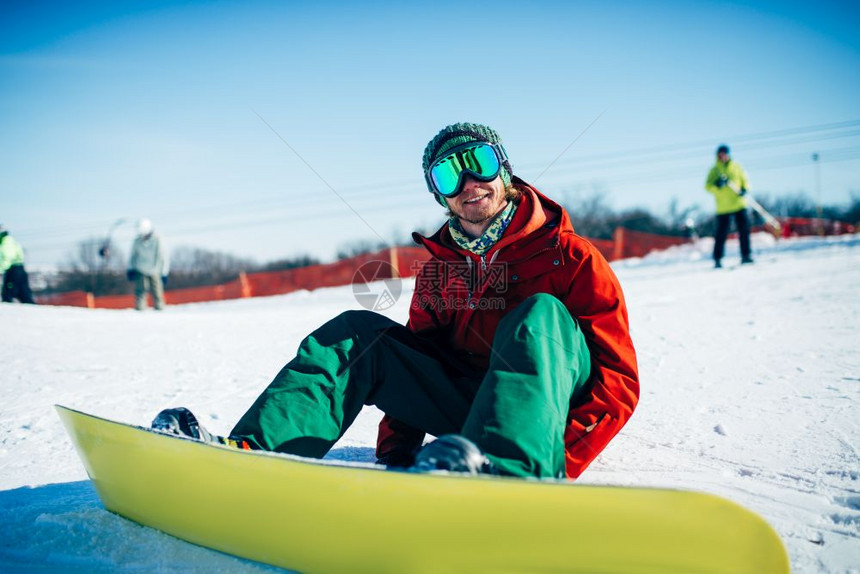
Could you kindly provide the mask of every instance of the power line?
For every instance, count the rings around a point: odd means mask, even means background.
[[[228,217],[235,217],[238,211],[265,209],[264,217],[255,216],[242,222],[188,227],[172,227],[175,237],[205,233],[214,229],[238,229],[298,219],[307,220],[319,220],[345,217],[350,213],[337,213],[328,208],[318,214],[312,208],[323,207],[330,200],[308,191],[299,197],[275,196],[220,204],[198,205],[184,209],[166,211],[152,215],[163,222],[186,215],[193,215],[197,221],[201,213],[230,211]],[[700,141],[621,151],[569,159],[557,162],[569,167],[575,164],[585,164],[576,175],[582,180],[582,172],[601,172],[617,166],[632,169],[639,165],[682,161],[702,154],[694,148],[713,147],[713,139]],[[860,136],[860,120],[845,121],[736,136],[722,141],[761,143],[746,147],[745,151],[750,152],[776,147]],[[391,189],[401,189],[407,201],[386,201],[384,206],[375,205],[371,208],[376,212],[422,205],[427,198],[423,185],[411,179],[376,183],[370,183],[349,188],[341,195],[353,202],[363,203],[391,193]],[[43,230],[18,230],[17,235],[38,235],[40,239],[55,237],[89,235],[101,238],[115,217],[97,222],[56,226]],[[609,186],[632,182],[669,181],[690,178],[702,170],[697,166],[694,173],[692,168],[671,169],[638,174],[634,177],[610,177],[604,180]],[[758,170],[781,169],[810,163],[809,157],[795,154],[771,157],[748,163],[748,167]],[[820,151],[822,163],[850,161],[858,158],[857,147]],[[37,241],[29,247],[56,248],[68,243],[41,243]],[[291,210],[290,214],[273,215],[271,211],[286,208]],[[553,173],[553,180],[557,181],[562,175]]]
[[[618,167],[625,168],[632,168],[642,165],[651,165],[658,163],[676,162],[689,159],[703,157],[702,151],[693,149],[688,149],[652,158],[624,158],[620,157],[589,161],[585,158],[579,158],[563,162],[568,170],[574,168],[580,171],[604,170]],[[755,146],[744,148],[748,158],[754,152],[771,148],[789,146],[804,143],[822,142],[834,139],[856,137],[860,136],[860,130],[846,132],[827,134],[816,136],[807,136],[799,138],[779,140],[760,144]],[[574,163],[583,165],[573,165]]]
[[[855,127],[860,127],[860,119],[848,121],[793,128],[722,138],[714,138],[706,140],[700,140],[678,144],[670,144],[645,148],[638,148],[577,157],[558,162],[560,165],[575,162],[590,162],[608,159],[627,158],[646,155],[659,155],[667,152],[682,151],[687,152],[694,148],[704,148],[713,149],[716,142],[743,142],[781,138],[798,134],[837,130]]]
[[[714,139],[645,148],[632,149],[567,159],[558,161],[556,166],[568,166],[572,164],[586,164],[585,169],[607,169],[619,166],[635,167],[647,163],[676,161],[702,155],[695,148],[712,148]],[[798,139],[779,139],[797,135],[860,127],[860,120],[847,121],[807,126],[735,136],[720,140],[734,142],[768,140],[777,140],[747,149],[747,152],[770,147],[822,141],[829,139],[859,136],[860,131],[832,133]],[[326,203],[326,199],[312,193],[306,193],[299,197],[278,196],[244,200],[222,204],[198,205],[188,208],[151,214],[153,218],[163,220],[184,215],[197,215],[210,211],[244,209],[254,206],[277,206],[282,203],[297,206],[318,203]],[[393,188],[405,188],[409,190],[424,186],[416,185],[414,180],[398,180],[394,181],[373,183],[347,188],[341,195],[352,200],[360,197],[386,195]],[[104,221],[40,229],[18,230],[21,235],[30,234],[44,236],[90,233],[99,234],[112,222],[112,218]],[[636,156],[659,156],[654,159],[635,160]]]
[[[676,169],[666,169],[639,173],[634,176],[620,177],[613,177],[599,180],[609,186],[637,182],[642,183],[675,181],[700,176],[703,183],[706,173],[697,167],[680,170]],[[755,172],[806,166],[812,163],[810,155],[806,153],[798,153],[789,155],[772,156],[756,162],[745,163],[746,167]],[[836,150],[825,150],[821,152],[819,162],[824,163],[833,163],[860,159],[860,148],[840,148]],[[592,182],[596,178],[590,178]]]
[[[653,148],[621,151],[569,159],[557,162],[562,165],[588,163],[586,169],[611,168],[619,165],[632,167],[646,163],[676,161],[701,154],[691,147],[707,145],[710,149],[713,145],[713,139],[706,142],[695,142],[683,144],[674,144]],[[309,193],[298,197],[279,196],[245,200],[223,204],[198,205],[178,211],[171,211],[151,214],[155,217],[164,219],[185,214],[197,215],[207,211],[280,204],[301,205],[324,202],[324,198]],[[799,134],[860,126],[860,120],[818,125],[745,135],[728,138],[734,141],[772,139]],[[413,180],[400,180],[387,182],[368,184],[347,189],[342,195],[346,197],[355,198],[359,196],[386,194],[393,187],[416,187]],[[852,137],[860,134],[860,130],[850,132],[834,133],[798,139],[787,139],[770,142],[747,150],[751,151],[768,147],[821,141],[835,138]],[[95,222],[91,224],[66,226],[59,228],[53,227],[49,230],[27,230],[28,233],[46,235],[55,233],[80,232],[82,227],[88,230],[105,226],[107,222]],[[664,156],[651,159],[633,159],[637,156],[653,155]],[[674,149],[682,153],[665,153]],[[370,187],[369,191],[361,191]]]
[[[229,231],[251,227],[260,228],[300,221],[328,221],[336,219],[348,218],[352,212],[347,209],[340,209],[334,210],[325,206],[319,205],[316,210],[308,211],[298,211],[294,210],[284,214],[273,215],[270,213],[264,217],[245,218],[239,222],[219,223],[206,223],[176,228],[171,228],[171,239],[197,235],[214,231]],[[415,194],[402,197],[402,201],[388,202],[381,206],[377,205],[364,206],[372,209],[374,213],[402,209],[406,207],[427,208],[432,208],[435,204],[428,202],[430,198]],[[59,243],[43,243],[37,240],[28,244],[28,248],[59,248],[68,244],[67,242]]]
[[[211,223],[181,228],[173,228],[171,234],[174,239],[193,236],[214,231],[228,231],[251,228],[263,228],[293,222],[297,220],[309,221],[331,221],[350,217],[351,210],[333,210],[320,205],[317,210],[301,211],[294,210],[288,213],[275,215],[268,213],[266,217],[247,219],[230,223]],[[608,186],[619,185],[634,182],[645,183],[675,181],[700,176],[701,170],[696,168],[682,171],[676,170],[666,170],[647,173],[632,177],[601,180]],[[400,201],[388,201],[383,205],[364,205],[363,201],[361,206],[371,208],[376,213],[402,209],[406,207],[421,209],[428,207],[426,194],[405,194]],[[811,162],[807,154],[795,154],[787,156],[776,156],[769,158],[770,164],[758,164],[753,166],[756,171],[800,167]],[[820,152],[819,162],[824,163],[833,163],[860,159],[860,148],[842,148]],[[29,248],[60,248],[68,243],[41,243],[37,241],[28,245]],[[373,200],[372,196],[364,198],[364,200]]]

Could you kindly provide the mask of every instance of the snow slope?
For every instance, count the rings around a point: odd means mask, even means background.
[[[712,270],[708,240],[614,265],[628,299],[632,331],[639,355],[642,384],[641,402],[632,420],[583,476],[581,483],[662,486],[701,490],[727,497],[763,515],[783,537],[795,572],[860,572],[860,351],[860,237],[774,241],[765,235],[755,236],[756,265]],[[0,572],[253,572],[278,570],[197,547],[110,514],[102,508],[52,406],[55,402],[120,421],[146,425],[161,407],[183,405],[192,409],[211,432],[226,433],[291,355],[304,335],[338,312],[358,307],[348,286],[267,298],[169,307],[164,313],[0,305],[4,341],[0,351],[0,520],[5,526],[0,543]],[[372,462],[379,411],[368,407],[329,457]],[[399,303],[386,314],[404,322],[412,285],[406,284]],[[737,246],[730,243],[726,264],[737,258]]]

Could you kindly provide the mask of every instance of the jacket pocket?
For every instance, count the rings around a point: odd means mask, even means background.
[[[583,426],[576,421],[571,421],[568,425],[565,435],[565,445],[568,450],[594,432],[604,427],[612,419],[608,412],[604,412],[599,416],[595,422],[587,426]]]

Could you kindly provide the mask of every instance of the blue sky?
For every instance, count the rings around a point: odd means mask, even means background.
[[[701,186],[719,143],[726,142],[750,175],[753,193],[773,196],[817,189],[811,153],[821,154],[821,199],[828,204],[843,203],[860,190],[860,9],[843,2],[450,2],[405,6],[382,2],[93,2],[63,3],[11,1],[0,6],[0,220],[25,247],[29,266],[53,265],[68,258],[82,239],[103,236],[118,218],[149,217],[171,246],[194,246],[267,261],[307,253],[329,260],[340,245],[357,240],[385,240],[440,223],[444,214],[425,189],[419,161],[426,142],[445,125],[462,120],[489,124],[501,133],[517,173],[551,197],[575,201],[599,192],[616,208],[642,206],[664,213],[673,199],[709,215],[713,205]],[[120,225],[115,236],[126,250],[133,226]]]

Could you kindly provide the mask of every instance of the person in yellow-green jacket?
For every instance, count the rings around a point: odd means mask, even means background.
[[[706,180],[705,189],[715,197],[717,218],[713,256],[715,263],[715,267],[720,268],[731,220],[735,222],[739,237],[742,264],[749,264],[753,263],[750,244],[750,225],[747,213],[747,204],[744,198],[749,185],[747,177],[741,165],[731,159],[728,146],[724,144],[718,147],[716,163],[709,173]]]
[[[22,303],[35,304],[32,294],[27,274],[24,268],[24,260],[23,251],[20,245],[8,232],[4,227],[0,224],[0,273],[3,277],[2,292],[2,302],[12,302],[16,298]]]

